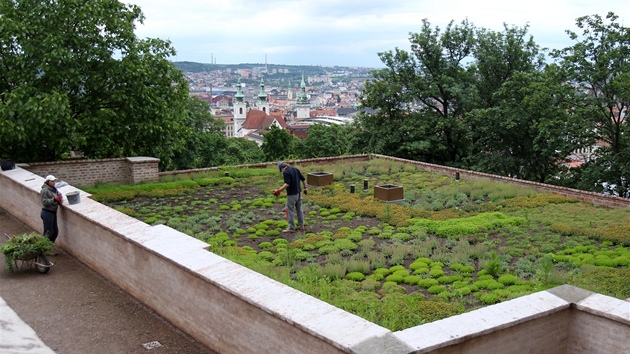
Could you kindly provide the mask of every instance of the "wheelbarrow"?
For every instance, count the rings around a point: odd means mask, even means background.
[[[44,252],[37,253],[28,253],[21,256],[13,260],[6,262],[12,262],[13,267],[9,267],[13,272],[17,269],[22,271],[34,268],[40,273],[44,274],[47,273],[54,264],[54,263],[50,261]],[[5,233],[4,234],[7,239],[11,239],[12,237]]]

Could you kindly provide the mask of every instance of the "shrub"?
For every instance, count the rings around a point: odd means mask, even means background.
[[[499,300],[498,295],[493,293],[484,293],[479,296],[479,300],[484,304],[488,305],[497,303]]]
[[[358,245],[348,239],[338,239],[334,241],[334,246],[340,249],[341,250],[356,250],[358,247]]]
[[[307,252],[300,250],[296,250],[294,256],[294,258],[301,261],[305,261],[309,259],[311,256],[312,255],[308,252]]]
[[[262,251],[257,254],[257,256],[260,258],[266,261],[270,262],[274,260],[275,256],[274,254],[268,251]]]
[[[500,289],[504,287],[504,284],[501,283],[493,279],[489,280],[479,280],[472,284],[471,287],[472,290],[485,289],[492,290],[496,289]]]
[[[430,278],[426,278],[424,279],[420,279],[417,284],[419,287],[428,288],[432,286],[438,285],[438,281],[436,279]]]
[[[143,220],[145,223],[150,225],[156,222],[157,221],[157,217],[148,217]]]
[[[517,284],[519,280],[516,276],[509,274],[504,274],[498,278],[498,282],[499,282],[505,285],[512,285]]]
[[[381,285],[379,281],[372,279],[365,279],[362,283],[362,289],[366,291],[375,291]]]
[[[373,273],[375,274],[379,274],[385,276],[389,275],[392,272],[389,269],[385,268],[376,268]]]
[[[421,318],[426,322],[431,322],[463,313],[466,310],[460,305],[458,305],[435,301],[419,301],[416,310],[416,315]]]
[[[427,274],[429,273],[429,268],[418,268],[414,270],[413,273],[414,274],[418,275]]]
[[[332,280],[340,279],[344,278],[344,277],[346,273],[346,269],[345,265],[339,263],[337,264],[326,264],[321,268],[321,272],[322,276],[326,276]]]
[[[483,266],[488,273],[494,276],[497,276],[502,270],[502,262],[500,256],[493,252],[488,253],[489,259]]]
[[[402,274],[398,274],[394,273],[386,277],[386,280],[389,282],[401,283],[403,281],[404,277],[404,275]]]
[[[370,264],[368,261],[362,260],[354,260],[347,263],[347,270],[350,272],[359,272],[364,274],[368,274],[370,271]]]
[[[368,279],[376,281],[380,281],[384,279],[384,276],[382,274],[378,274],[374,273],[375,274],[371,274],[367,276],[366,275],[366,279]]]
[[[274,237],[279,235],[280,233],[280,231],[276,229],[272,230],[268,230],[264,232],[265,235],[269,237]]]
[[[403,281],[405,284],[412,285],[417,285],[418,281],[422,278],[419,276],[409,275],[411,276],[404,277]]]
[[[429,275],[430,275],[434,278],[438,278],[444,276],[444,271],[440,268],[431,268],[430,272],[429,270]]]
[[[338,253],[340,250],[337,246],[330,244],[318,248],[320,254],[324,255],[332,253]]]
[[[420,268],[428,268],[428,266],[427,264],[423,262],[415,261],[409,265],[409,269],[413,271]]]
[[[427,289],[427,293],[428,292],[432,294],[438,294],[442,292],[446,291],[446,287],[442,285],[433,285]]]
[[[456,281],[460,281],[464,277],[460,275],[451,275],[449,276],[442,276],[437,279],[440,284],[448,284],[453,283]]]
[[[346,275],[346,279],[356,281],[362,281],[365,279],[365,275],[363,273],[359,272],[351,272],[347,274]]]
[[[381,292],[381,293],[385,295],[388,294],[403,294],[406,292],[405,288],[399,285],[395,282],[385,282],[382,287]]]
[[[465,286],[463,287],[454,289],[453,291],[453,295],[458,296],[463,296],[467,295],[471,293],[471,291],[470,287]]]
[[[262,242],[258,245],[260,249],[265,249],[274,247],[272,246],[274,245],[270,242]]]
[[[354,242],[358,242],[363,241],[363,236],[361,233],[353,231],[349,235],[348,233],[347,239],[348,239]],[[373,240],[372,242],[374,242]]]
[[[391,266],[393,267],[389,268],[389,271],[393,273],[394,272],[401,270],[405,270],[405,267],[400,265],[395,265],[397,266]]]

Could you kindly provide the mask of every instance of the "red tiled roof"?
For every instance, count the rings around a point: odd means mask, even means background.
[[[274,116],[279,114],[275,112],[270,115],[267,114],[262,111],[253,109],[248,111],[246,119],[242,126],[245,129],[266,129],[270,127],[273,121],[277,121],[281,127],[286,128],[287,124],[282,117],[277,118]]]

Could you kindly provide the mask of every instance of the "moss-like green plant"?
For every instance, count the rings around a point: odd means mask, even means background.
[[[365,279],[365,275],[363,273],[359,272],[351,272],[347,274],[346,275],[346,279],[354,281],[362,281]]]
[[[497,294],[491,293],[484,293],[479,296],[479,300],[484,304],[489,305],[499,302],[499,299]]]
[[[518,279],[515,275],[509,274],[504,274],[498,278],[498,282],[499,282],[505,285],[512,285],[517,284],[519,280]]]
[[[267,251],[262,251],[257,254],[257,255],[259,258],[269,262],[273,261],[275,257],[275,254],[271,252]]]
[[[415,261],[409,265],[409,269],[413,271],[420,268],[427,268],[429,267],[428,264],[420,261]]]
[[[455,275],[442,276],[437,279],[440,284],[448,284],[453,283],[457,281],[461,281],[463,278],[463,276],[458,274],[453,274]]]
[[[403,281],[404,283],[410,285],[417,285],[421,278],[420,276],[414,275],[410,275],[405,277],[404,276]]]
[[[433,285],[427,289],[427,293],[428,292],[432,294],[438,294],[442,292],[446,291],[446,286],[440,285]]]
[[[436,279],[430,278],[419,279],[417,286],[424,288],[428,288],[433,286],[438,285],[438,281]]]
[[[334,241],[334,246],[341,250],[356,250],[359,246],[350,240],[348,239],[338,239]]]
[[[457,236],[474,234],[482,230],[489,230],[510,225],[521,225],[525,223],[526,219],[518,217],[511,217],[499,212],[485,213],[466,218],[442,220],[416,219],[410,219],[409,221],[412,225],[423,226],[428,232],[433,233],[441,237]]]
[[[434,278],[438,278],[444,276],[445,273],[444,272],[442,268],[437,267],[433,267],[429,272],[429,276],[430,275]]]
[[[389,282],[399,283],[403,282],[404,278],[405,278],[404,274],[399,274],[396,273],[389,275],[385,279]]]
[[[395,265],[397,266],[393,266],[389,268],[389,270],[391,273],[402,270],[405,270],[405,267],[400,265]]]
[[[273,248],[273,244],[270,242],[262,242],[257,246],[261,249],[264,249]]]
[[[334,253],[338,253],[340,250],[337,246],[330,244],[328,244],[318,248],[319,253],[323,255]]]

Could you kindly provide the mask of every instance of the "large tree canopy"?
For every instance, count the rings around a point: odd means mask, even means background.
[[[362,126],[372,133],[372,139],[377,152],[404,157],[448,164],[458,161],[464,156],[467,145],[466,136],[461,117],[469,109],[473,97],[471,76],[464,66],[464,61],[471,53],[474,42],[474,27],[467,21],[463,21],[459,24],[450,23],[443,32],[438,28],[432,29],[430,23],[424,19],[420,33],[410,33],[411,51],[408,52],[397,48],[393,51],[378,53],[386,68],[372,72],[376,80],[366,83],[362,102],[364,106],[376,109],[378,114],[363,117]],[[412,109],[415,103],[420,105],[419,112]]]
[[[134,33],[135,24],[144,18],[138,6],[124,4],[115,0],[0,0],[0,155],[20,161],[49,161],[58,159],[71,151],[78,151],[91,158],[146,155],[160,158],[168,165],[174,152],[182,147],[190,133],[190,128],[186,126],[188,86],[182,72],[176,69],[167,59],[176,53],[169,42],[157,39],[138,39]]]
[[[585,146],[588,141],[589,123],[582,114],[580,97],[572,87],[566,84],[564,78],[558,74],[555,67],[551,66],[542,72],[515,72],[510,80],[500,86],[492,96],[496,103],[494,107],[474,110],[469,114],[469,120],[476,126],[478,138],[475,142],[475,150],[481,152],[470,157],[475,169],[506,176],[520,178],[545,183],[562,169],[562,161],[576,149]]]
[[[571,39],[576,40],[574,45],[554,53],[559,62],[568,73],[573,82],[586,96],[590,103],[589,115],[594,125],[597,138],[606,144],[597,151],[596,158],[588,163],[581,172],[582,179],[581,186],[589,186],[599,192],[602,184],[612,193],[626,197],[630,197],[630,144],[628,119],[630,111],[630,29],[617,22],[618,16],[611,12],[604,18],[598,15],[579,17],[576,22],[578,28],[582,30],[581,35],[571,31],[567,31]]]

